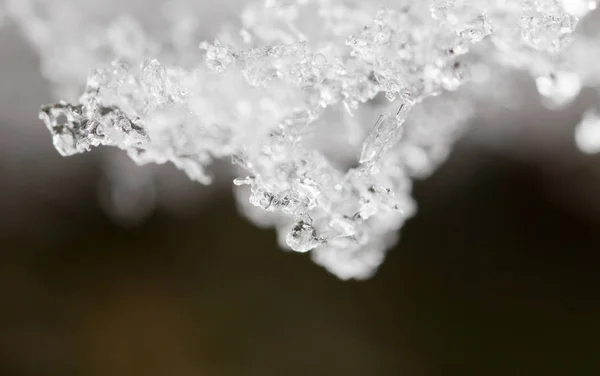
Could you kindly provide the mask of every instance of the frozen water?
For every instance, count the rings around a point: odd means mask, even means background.
[[[53,136],[56,149],[65,156],[80,153],[102,144],[124,149],[137,164],[172,162],[192,179],[207,184],[212,180],[206,169],[217,158],[230,158],[242,177],[234,180],[243,213],[256,223],[277,228],[282,245],[298,252],[312,251],[312,259],[343,279],[370,277],[396,240],[397,232],[416,210],[411,195],[411,179],[427,176],[447,157],[455,140],[461,135],[474,111],[475,96],[488,92],[492,101],[496,99],[490,90],[463,89],[469,83],[483,87],[494,74],[493,67],[502,65],[530,72],[547,106],[562,107],[575,98],[583,86],[600,83],[600,71],[581,57],[598,41],[575,34],[579,19],[596,7],[594,0],[411,0],[385,1],[380,5],[357,0],[273,0],[251,3],[240,11],[239,27],[226,27],[209,42],[199,39],[195,0],[179,0],[165,3],[161,27],[152,29],[119,11],[119,2],[103,5],[104,9],[114,7],[115,13],[103,21],[92,18],[95,11],[72,0],[9,0],[7,11],[41,54],[43,71],[53,84],[57,94],[69,101],[44,106],[39,114]],[[576,132],[578,145],[586,152],[597,150],[597,116],[588,114]],[[314,145],[327,136],[326,151]],[[387,98],[388,106],[379,104],[379,97]],[[345,112],[348,116],[331,116]]]

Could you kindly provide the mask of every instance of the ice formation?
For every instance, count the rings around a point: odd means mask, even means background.
[[[102,144],[124,149],[137,164],[172,162],[192,179],[205,184],[212,182],[208,169],[213,159],[230,158],[241,176],[234,181],[242,212],[256,223],[277,228],[281,245],[298,252],[311,252],[313,260],[343,279],[370,277],[380,264],[405,221],[416,212],[411,193],[411,180],[429,175],[444,159],[472,116],[483,92],[494,101],[494,87],[486,87],[499,65],[531,73],[546,105],[560,108],[577,96],[582,86],[598,86],[600,76],[596,56],[600,55],[600,39],[575,33],[578,21],[597,6],[593,0],[402,0],[375,2],[355,0],[267,0],[245,5],[236,26],[228,26],[212,41],[200,41],[194,0],[174,0],[164,3],[160,27],[150,29],[120,11],[93,22],[90,9],[75,0],[7,0],[7,11],[41,53],[44,74],[53,83],[56,94],[70,101],[43,106],[40,116],[52,134],[55,147],[63,156],[80,153]],[[577,133],[587,140],[589,132],[598,132],[598,118],[590,115]],[[578,141],[583,150],[598,151],[599,145]]]

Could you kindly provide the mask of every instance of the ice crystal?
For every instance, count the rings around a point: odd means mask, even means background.
[[[108,17],[108,23],[85,19],[92,12],[70,0],[8,0],[8,11],[41,54],[44,73],[55,85],[56,92],[72,101],[43,106],[40,116],[52,134],[56,148],[63,156],[79,153],[102,144],[124,149],[139,164],[172,162],[195,180],[206,184],[212,180],[207,168],[215,158],[230,158],[242,177],[234,180],[242,212],[258,224],[277,228],[281,245],[298,252],[311,252],[313,260],[342,278],[369,278],[397,239],[397,232],[416,209],[411,194],[412,179],[427,176],[443,161],[466,126],[482,93],[495,97],[485,84],[499,64],[530,72],[546,105],[559,108],[575,98],[583,85],[595,85],[600,79],[600,72],[583,57],[598,40],[574,34],[579,20],[596,7],[594,0],[413,0],[385,1],[380,4],[355,0],[269,0],[248,4],[240,13],[239,28],[227,27],[211,41],[200,40],[194,0],[169,1],[166,5],[160,34],[120,12]],[[585,151],[596,150],[589,142],[595,139],[597,118],[589,114],[578,129],[578,143]],[[78,101],[72,99],[87,74],[87,85]]]
[[[393,148],[402,135],[403,125],[410,111],[410,106],[403,104],[399,110],[397,115],[386,114],[381,116],[365,140],[362,147],[362,152],[359,161],[361,163],[374,163],[386,149]]]

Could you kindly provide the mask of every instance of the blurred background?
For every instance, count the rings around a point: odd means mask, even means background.
[[[136,167],[117,151],[103,149],[64,159],[53,149],[50,135],[36,115],[40,105],[52,101],[49,86],[40,73],[38,56],[9,20],[0,31],[0,354],[0,375],[146,375],[412,375],[600,375],[600,254],[600,157],[583,155],[574,146],[573,130],[583,111],[598,100],[597,94],[587,90],[570,107],[554,112],[542,108],[531,80],[515,77],[519,105],[480,112],[470,132],[459,142],[449,160],[431,178],[416,183],[415,194],[420,210],[402,231],[400,244],[391,251],[377,274],[371,280],[342,282],[311,262],[308,256],[279,250],[274,231],[258,229],[238,214],[228,179],[208,187],[190,182],[171,166]],[[109,186],[119,173],[153,181],[151,189],[132,190],[120,206],[151,202],[152,209],[130,218],[113,212],[105,197],[116,194]],[[232,14],[235,9],[208,6],[205,15],[215,25]]]

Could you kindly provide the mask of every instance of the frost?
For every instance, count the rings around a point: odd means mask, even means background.
[[[378,4],[355,0],[270,0],[248,4],[240,13],[238,27],[226,27],[209,42],[200,37],[200,20],[194,0],[177,0],[164,3],[160,27],[151,28],[127,14],[116,0],[103,5],[104,20],[91,17],[96,11],[74,0],[8,0],[8,12],[41,55],[43,72],[54,86],[56,94],[69,101],[43,106],[40,116],[52,134],[55,147],[63,156],[81,153],[101,144],[124,149],[137,164],[172,162],[192,179],[205,184],[212,182],[209,167],[215,159],[230,159],[241,177],[234,180],[241,211],[255,223],[276,228],[281,245],[298,252],[312,252],[312,259],[343,279],[371,277],[384,258],[386,250],[395,244],[398,231],[417,209],[411,195],[412,179],[429,176],[447,157],[455,140],[462,134],[483,94],[493,102],[501,95],[498,87],[487,87],[500,67],[529,71],[545,104],[553,108],[569,104],[584,86],[600,84],[600,70],[586,58],[592,51],[600,56],[597,39],[575,33],[580,18],[596,7],[594,0],[398,0]],[[577,143],[585,151],[597,150],[597,117],[588,114],[578,129]]]

